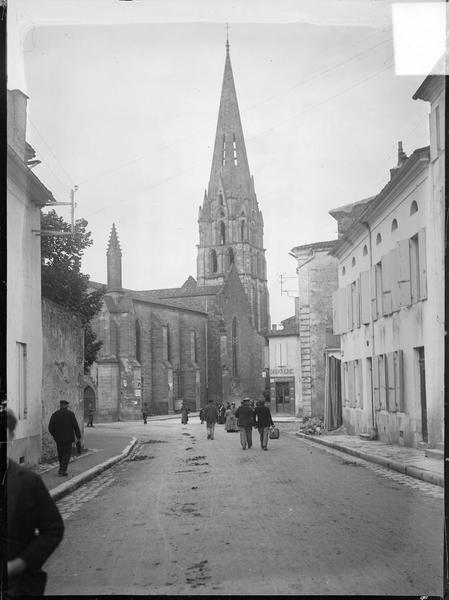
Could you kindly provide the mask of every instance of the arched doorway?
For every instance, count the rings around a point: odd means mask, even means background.
[[[87,418],[88,414],[88,407],[91,402],[93,404],[95,409],[96,409],[96,402],[95,393],[92,387],[88,386],[86,386],[84,390],[84,417]]]

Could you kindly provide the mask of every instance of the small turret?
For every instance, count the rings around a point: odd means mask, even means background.
[[[107,249],[107,292],[118,291],[122,291],[122,253],[119,242],[115,226],[115,223],[113,223]]]

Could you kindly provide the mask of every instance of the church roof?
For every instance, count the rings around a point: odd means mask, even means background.
[[[227,41],[226,48],[226,57],[218,118],[209,186],[209,195],[214,193],[221,183],[224,188],[225,197],[249,197],[251,190],[251,180],[239,110],[229,51],[229,45]]]

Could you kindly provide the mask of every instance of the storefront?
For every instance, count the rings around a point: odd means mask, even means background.
[[[270,397],[271,405],[275,412],[280,413],[295,414],[295,385],[294,368],[275,368],[270,371]]]

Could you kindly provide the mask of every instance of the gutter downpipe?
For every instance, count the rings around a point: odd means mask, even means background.
[[[369,277],[370,295],[373,288],[372,275],[373,260],[372,259],[372,234],[370,226],[367,221],[361,221],[361,223],[368,231],[370,264]],[[372,366],[374,361],[375,355],[375,345],[374,326],[374,322],[372,313],[371,300],[370,296],[370,315],[371,337],[371,352]],[[375,433],[377,439],[377,428],[375,423],[374,408],[374,390],[373,371],[371,371],[371,405],[372,427]]]

